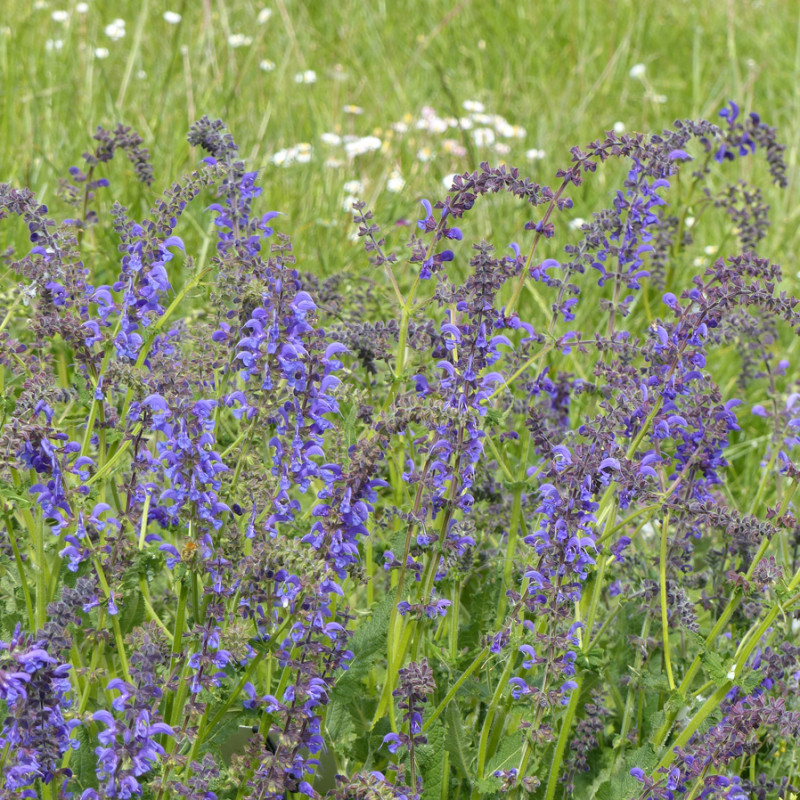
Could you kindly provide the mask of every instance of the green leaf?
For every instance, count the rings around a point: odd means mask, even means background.
[[[701,660],[706,674],[714,683],[719,689],[729,682],[728,673],[730,668],[717,653],[709,650],[705,650],[701,652]]]
[[[138,563],[137,562],[123,574],[122,585],[124,602],[121,606],[120,613],[120,625],[123,636],[129,633],[136,627],[143,623],[145,616],[144,602],[139,585],[140,568]]]
[[[646,669],[641,675],[642,684],[644,688],[655,692],[668,693],[671,691],[667,676],[663,673],[655,673]]]
[[[31,508],[35,502],[30,495],[20,493],[12,483],[4,480],[0,480],[0,499],[7,502],[3,505],[10,513],[16,508]]]
[[[210,752],[219,763],[229,764],[233,755],[240,752],[248,737],[245,723],[247,715],[244,709],[235,709],[226,715],[201,745],[201,753]]]
[[[510,735],[505,738],[501,747],[489,761],[485,769],[485,777],[476,783],[477,790],[483,795],[496,793],[501,788],[501,779],[493,777],[493,773],[498,770],[506,770],[519,766],[523,745],[522,738],[517,735]]]
[[[96,788],[98,784],[96,773],[97,759],[94,749],[97,745],[96,741],[92,742],[88,728],[84,724],[76,727],[76,739],[79,743],[79,747],[72,755],[70,761],[70,768],[74,773],[77,784],[85,788]]]
[[[350,648],[354,655],[349,668],[338,680],[331,694],[332,700],[341,700],[353,697],[360,692],[360,683],[368,674],[378,660],[386,654],[386,649],[389,621],[394,601],[394,594],[390,593],[377,604],[372,611],[357,627],[350,641]]]
[[[588,670],[597,673],[601,672],[607,660],[605,650],[598,647],[590,649],[588,653],[579,652],[576,659],[576,666],[584,670]]]
[[[345,442],[347,447],[348,448],[357,441],[356,427],[358,408],[355,402],[350,408],[344,423]]]
[[[338,702],[333,702],[328,707],[325,718],[325,724],[329,741],[335,743],[336,752],[348,754],[353,743],[357,736],[356,727],[353,717],[353,710],[350,703]]]
[[[496,575],[485,575],[481,574],[470,579],[462,592],[461,599],[463,607],[467,609],[470,616],[469,622],[459,633],[459,647],[468,648],[471,654],[470,659],[482,648],[481,640],[488,630],[495,630],[495,617],[498,605],[502,583],[500,576]]]
[[[640,767],[648,776],[658,764],[659,758],[651,744],[647,744],[632,751],[627,751],[623,764],[618,763],[616,769],[613,774],[610,767],[603,769],[592,784],[586,800],[618,800],[622,798],[638,796],[643,785],[630,775],[630,770],[634,767]]]
[[[455,705],[451,703],[446,711],[447,731],[445,741],[445,749],[450,755],[452,764],[464,779],[470,780],[471,770],[471,764],[477,757],[470,742],[468,742],[462,719]]]
[[[443,755],[445,751],[444,743],[445,739],[445,730],[441,720],[437,719],[425,732],[428,740],[427,744],[418,747],[416,751],[418,764],[423,778],[423,800],[436,800],[440,797],[443,774]]]

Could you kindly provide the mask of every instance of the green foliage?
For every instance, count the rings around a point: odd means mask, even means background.
[[[252,2],[181,3],[181,25],[165,22],[166,1],[118,0],[112,13],[128,20],[127,34],[116,42],[104,31],[111,10],[93,4],[85,16],[68,2],[68,21],[60,21],[54,5],[10,0],[0,24],[0,180],[29,188],[60,217],[75,215],[56,192],[69,164],[78,164],[96,125],[133,124],[153,153],[156,184],[143,188],[124,159],[102,164],[94,177],[110,180],[85,205],[103,221],[117,199],[141,220],[170,180],[196,165],[199,155],[185,144],[184,131],[203,113],[223,116],[249,165],[264,179],[259,208],[283,211],[281,230],[294,234],[298,270],[319,280],[345,273],[344,300],[370,289],[358,321],[393,320],[399,309],[393,286],[378,269],[365,276],[366,256],[353,242],[346,182],[357,179],[387,238],[386,251],[400,250],[410,236],[420,197],[444,198],[443,176],[474,169],[480,161],[521,165],[523,174],[544,184],[570,162],[569,147],[595,140],[618,122],[628,131],[661,130],[678,117],[713,118],[728,97],[743,99],[781,129],[793,165],[799,129],[797,11],[792,2],[775,3],[766,19],[760,3],[657,3],[653,0],[624,0],[610,8],[575,0],[547,6],[514,2],[278,2],[263,26]],[[724,635],[706,643],[727,599],[725,569],[748,570],[752,543],[738,543],[737,564],[715,562],[718,539],[700,540],[696,566],[711,577],[687,586],[688,605],[702,610],[699,636],[681,625],[670,632],[672,682],[652,584],[634,596],[601,594],[595,625],[611,621],[594,647],[574,651],[579,703],[564,735],[564,758],[597,688],[612,712],[575,796],[611,800],[640,794],[632,766],[654,775],[704,696],[727,687],[741,642],[763,650],[789,638],[797,587],[788,588],[796,535],[787,521],[773,548],[785,573],[770,593],[747,595],[763,606],[733,615]],[[177,606],[185,564],[170,574],[156,545],[133,555],[123,570],[116,559],[138,541],[133,464],[125,457],[93,484],[91,501],[111,504],[123,530],[105,550],[96,531],[91,545],[110,557],[107,579],[123,602],[114,621],[90,607],[61,656],[72,659],[72,712],[87,698],[69,766],[81,788],[97,786],[96,728],[89,714],[108,700],[103,684],[122,669],[119,644],[149,620],[139,581],[146,578],[160,623],[172,634],[170,698],[153,706],[183,723],[177,697],[186,701],[187,659],[199,652],[207,574],[195,572],[201,591],[190,614]],[[373,724],[387,681],[388,628],[397,597],[380,565],[383,548],[402,557],[408,532],[389,496],[408,514],[410,493],[400,474],[417,431],[412,426],[391,446],[393,484],[380,499],[368,606],[359,573],[344,581],[354,658],[329,693],[323,733],[343,769],[387,769],[387,716]],[[528,610],[515,609],[509,648],[482,663],[459,688],[416,752],[426,798],[498,796],[502,782],[492,772],[516,768],[524,757],[518,722],[536,713],[530,700],[512,701],[504,663],[524,641],[542,658],[551,624]],[[517,550],[510,587],[504,585],[502,552],[508,541],[509,515],[480,500],[479,560],[454,564],[457,624],[419,617],[403,663],[424,653],[434,664],[437,688],[427,707],[428,715],[508,619],[497,616],[507,589],[517,589],[537,558]],[[79,510],[87,517],[91,507],[71,482],[69,530],[51,537],[28,490],[41,474],[7,469],[15,454],[4,451],[0,465],[0,504],[21,543],[22,575],[5,536],[0,557],[0,637],[5,643],[29,617],[23,585],[29,589],[38,616],[95,569],[88,562],[74,575],[60,556]],[[24,337],[30,306],[19,297],[18,275],[0,271],[0,429],[18,412],[23,390],[52,366],[60,390],[71,392],[59,408],[57,423],[81,447],[95,390],[77,379],[77,358],[61,338],[48,340],[41,353],[13,351],[4,335]],[[771,519],[791,508],[796,478],[768,463],[782,436],[759,421],[731,435],[720,493],[731,507]],[[174,318],[187,331],[205,315],[215,272],[199,274],[218,259],[212,223],[199,209],[216,198],[206,191],[185,214],[187,249],[197,256],[167,265],[176,293],[196,275]],[[705,196],[693,199],[688,170],[672,186],[671,209],[702,221],[677,259],[684,287],[718,256],[737,250],[723,216]],[[390,357],[376,374],[362,373],[348,355],[336,433],[345,471],[367,430],[362,413],[379,415],[386,383],[399,370]],[[584,392],[573,395],[560,436],[570,444],[581,422],[612,402],[598,383],[608,360],[581,361],[580,346],[568,354],[555,347],[519,376],[514,402],[528,401],[519,387],[541,368],[585,379]],[[462,122],[438,136],[415,125],[425,104],[456,121],[470,99],[526,128],[525,138],[505,137],[507,150],[480,146]],[[656,502],[649,518],[621,521],[597,559],[625,532],[634,540],[629,562],[608,567],[619,578],[659,583],[649,535],[665,511]],[[292,635],[289,625],[270,640],[250,616],[237,639],[265,657],[248,677],[280,698],[291,680],[277,652]],[[776,224],[759,254],[788,258],[799,246],[800,184],[793,174],[785,195],[764,188]],[[575,205],[557,224],[559,235],[607,204],[624,179],[622,167],[610,165],[569,190]],[[196,751],[230,762],[229,743],[255,715],[237,699],[226,707],[218,687],[206,694],[208,719],[229,708]],[[80,255],[95,286],[118,279],[119,233],[100,223],[81,232]],[[522,240],[524,219],[511,197],[499,196],[478,207],[472,233],[498,243]],[[713,364],[723,401],[735,397],[752,406],[756,393],[739,387],[742,365],[752,355],[725,341]],[[514,405],[497,403],[476,423],[497,442],[515,477],[525,475],[518,444],[503,443]],[[536,480],[513,480],[494,462],[482,477],[525,497],[519,539],[537,529]],[[647,330],[663,314],[660,286],[649,286],[630,308],[631,329]],[[379,136],[382,151],[350,157],[324,143],[329,133]],[[551,301],[529,282],[518,306],[541,333],[546,331]],[[527,772],[543,780],[542,799],[558,742],[533,746]],[[269,423],[259,417],[258,436],[242,463],[270,469]],[[2,247],[28,253],[30,230],[16,219],[3,219]],[[134,441],[122,424],[100,425],[108,459]],[[198,548],[196,529],[181,523],[161,532],[179,548]],[[573,330],[597,334],[599,302],[581,304]],[[743,637],[779,603],[785,616],[756,643]],[[309,162],[282,166],[277,153],[299,142],[311,143]],[[214,430],[219,451],[232,446],[242,429],[225,416]],[[126,390],[138,397],[139,379],[131,368],[107,402],[120,411]],[[300,499],[301,518],[289,538],[308,533],[317,484]],[[748,665],[735,680],[743,696],[760,686],[764,674]],[[798,388],[767,369],[777,408]],[[242,504],[260,482],[236,483],[232,469],[222,483]],[[795,366],[798,347],[770,329],[764,334]],[[750,159],[740,173],[758,187],[766,185],[764,165]],[[559,256],[565,238],[541,240],[536,260]],[[416,297],[428,320],[438,324],[442,310],[431,297]],[[401,259],[398,289],[407,296],[416,268]],[[554,687],[534,668],[514,670],[537,689]],[[576,618],[584,622],[597,569],[592,568]],[[245,561],[253,551],[230,539],[220,549]],[[413,596],[429,575],[408,575],[402,600]],[[716,708],[697,725],[701,734],[724,713]],[[238,680],[247,666],[227,664],[225,681]],[[327,315],[325,326],[348,320],[346,307]],[[397,193],[386,182],[395,168],[405,183]],[[448,278],[463,280],[467,268],[458,260]],[[305,84],[293,76],[314,69],[318,82]],[[277,607],[266,586],[264,620]],[[792,266],[779,291],[798,285]],[[104,619],[102,655],[93,626]],[[556,439],[532,446],[550,454]],[[639,425],[649,409],[641,407],[630,422]],[[485,758],[482,780],[474,778],[480,755]],[[542,714],[564,721],[558,705]],[[281,551],[265,572],[283,566]],[[27,409],[33,430],[43,419]],[[531,147],[544,151],[544,158],[525,156]],[[158,331],[141,328],[148,345]],[[277,478],[263,475],[273,494]]]

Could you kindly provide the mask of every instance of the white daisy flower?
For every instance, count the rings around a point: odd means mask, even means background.
[[[392,170],[386,184],[386,188],[389,192],[398,193],[404,188],[405,182],[401,174],[398,170]]]
[[[473,139],[478,147],[484,147],[492,145],[495,140],[495,132],[490,128],[478,128],[473,131]]]
[[[248,46],[252,43],[252,37],[239,33],[234,33],[228,36],[228,44],[232,49]]]
[[[104,28],[105,34],[114,41],[118,41],[126,35],[125,20],[118,18]]]
[[[365,192],[365,186],[364,182],[358,179],[354,179],[346,182],[343,186],[344,192],[349,195],[358,195]]]
[[[526,151],[525,155],[528,160],[543,160],[546,156],[546,152],[543,150],[534,148]]]

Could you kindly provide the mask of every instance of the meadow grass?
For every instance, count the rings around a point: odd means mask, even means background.
[[[795,292],[800,276],[794,263],[800,202],[796,170],[800,124],[800,11],[794,2],[560,2],[305,2],[153,2],[11,2],[0,22],[0,181],[31,188],[59,219],[72,213],[55,192],[69,165],[80,165],[97,126],[132,125],[151,152],[156,178],[151,188],[139,184],[128,161],[118,157],[100,172],[112,188],[99,190],[94,206],[105,218],[114,199],[125,203],[133,219],[145,216],[163,187],[197,166],[201,154],[186,143],[186,130],[203,115],[223,119],[264,189],[257,208],[281,212],[275,228],[292,236],[298,271],[323,278],[342,273],[345,298],[368,278],[375,282],[368,314],[388,320],[398,316],[395,288],[383,270],[370,270],[352,221],[352,201],[364,200],[389,239],[385,250],[401,250],[421,213],[420,200],[445,197],[448,176],[477,168],[480,162],[514,165],[537,183],[558,186],[555,171],[570,165],[569,148],[602,138],[604,130],[659,132],[678,118],[718,120],[718,112],[731,98],[778,129],[789,167],[787,188],[771,187],[764,159],[737,159],[735,175],[763,188],[773,224],[758,253],[783,265],[787,290]],[[745,514],[762,477],[766,436],[755,421],[745,432],[731,431],[723,494],[731,507]],[[575,206],[559,216],[559,236],[541,242],[536,258],[560,258],[565,241],[578,238],[579,220],[609,205],[625,174],[621,165],[608,164],[570,192]],[[681,288],[717,258],[739,253],[723,213],[707,212],[693,243],[680,254]],[[527,210],[509,195],[483,201],[470,217],[469,237],[503,244],[522,239]],[[117,240],[105,226],[88,231],[80,253],[98,283],[112,282],[119,270]],[[763,388],[739,390],[740,364],[734,344],[720,346],[708,361],[724,399],[761,400]],[[213,253],[215,230],[198,203],[184,213],[181,235],[203,270]],[[540,363],[589,381],[593,365],[580,352],[543,352]],[[658,290],[648,287],[632,304],[629,329],[646,329],[662,312]],[[516,305],[524,319],[546,321],[551,312],[540,286],[528,280]],[[514,452],[513,476],[492,443],[515,500],[517,524],[527,448]],[[400,478],[405,443],[394,443],[391,491],[399,507],[409,508],[412,499]],[[22,221],[2,220],[0,252],[11,246],[24,253],[30,247]],[[177,311],[210,318],[209,296],[200,281]],[[593,336],[598,306],[583,300],[573,327]],[[394,274],[405,297],[416,288],[413,270],[402,259]],[[794,363],[797,345],[788,328],[780,333],[775,353]],[[688,178],[675,179],[676,203],[695,213]],[[393,522],[364,556],[373,571],[372,548],[397,543],[398,525]],[[435,629],[435,647],[458,638],[458,621]],[[175,291],[184,286],[181,255],[166,267]],[[627,725],[643,706],[632,712],[614,686],[614,699]],[[234,449],[238,429],[226,422],[219,439]],[[2,298],[14,297],[16,282],[0,272]],[[490,752],[501,752],[501,724],[487,738]],[[376,599],[367,589],[349,587],[365,605]],[[379,707],[398,725],[386,691]],[[448,797],[446,772],[435,794]],[[710,176],[709,187],[719,189],[724,178]],[[466,277],[461,265],[451,277]],[[707,543],[697,546],[702,561]]]
[[[264,186],[263,205],[282,212],[282,228],[293,236],[301,267],[320,275],[364,269],[364,256],[354,242],[346,183],[360,180],[363,198],[389,234],[389,248],[404,245],[407,228],[392,232],[394,222],[415,217],[419,198],[445,196],[444,177],[476,167],[479,161],[516,165],[536,182],[553,184],[555,170],[569,163],[569,147],[595,140],[619,122],[629,131],[658,132],[678,118],[713,119],[729,98],[759,113],[782,134],[789,166],[796,166],[800,133],[800,11],[794,2],[673,3],[619,1],[598,6],[585,1],[512,3],[446,2],[280,2],[273,5],[245,2],[94,2],[79,14],[80,3],[8,1],[0,33],[1,107],[0,179],[32,189],[55,212],[66,211],[54,193],[67,164],[79,164],[97,125],[128,124],[140,133],[151,152],[157,178],[151,190],[143,189],[124,160],[108,167],[115,198],[144,215],[160,187],[193,167],[195,155],[185,143],[185,131],[203,114],[224,119],[251,168],[258,169]],[[477,101],[526,131],[523,139],[496,137],[511,149],[502,155],[474,144],[469,131],[432,132],[413,128],[425,106],[432,106],[440,118],[464,116],[463,101]],[[782,261],[800,242],[800,188],[795,170],[790,170],[788,189],[766,191],[773,208],[771,236],[762,245],[763,255]],[[479,235],[495,241],[516,240],[521,219],[517,205],[502,196],[481,209]],[[592,176],[574,196],[576,219],[607,201],[622,175],[613,166]],[[381,149],[351,158],[321,140],[325,133],[379,137]],[[309,162],[276,167],[270,157],[303,142],[313,147]],[[698,245],[720,245],[726,226],[710,220]],[[210,232],[198,209],[187,215],[206,245]],[[763,164],[744,164],[742,178],[756,182],[765,175]],[[124,36],[114,42],[104,30],[117,19],[125,20]],[[444,139],[470,145],[466,156],[446,151]],[[385,186],[395,170],[402,176],[403,189],[390,193]],[[308,69],[316,72],[316,83],[297,83],[294,77]],[[644,78],[631,78],[630,69],[639,63],[645,66]],[[162,15],[170,10],[181,15],[179,24],[169,24]],[[19,246],[26,241],[7,229],[2,234]],[[526,160],[528,150],[541,150],[542,159]],[[789,281],[796,280],[792,264],[783,264]],[[391,129],[399,121],[410,126],[404,134]],[[67,11],[65,23],[52,19],[57,11]],[[357,106],[363,113],[347,114],[347,105]]]
[[[266,204],[283,212],[304,257],[322,273],[352,266],[357,256],[346,240],[342,185],[355,178],[367,182],[365,198],[381,222],[411,215],[418,196],[443,193],[442,177],[478,166],[469,157],[526,166],[532,179],[551,183],[554,170],[568,161],[568,147],[595,139],[619,121],[630,131],[657,131],[679,118],[713,118],[729,98],[760,112],[789,142],[788,162],[795,165],[800,124],[800,14],[794,2],[663,3],[653,2],[495,2],[279,2],[264,25],[256,23],[262,5],[248,2],[90,2],[85,14],[75,12],[76,3],[8,1],[0,31],[1,105],[0,178],[30,187],[49,203],[66,164],[77,163],[96,126],[122,122],[139,131],[153,155],[158,186],[187,170],[194,156],[184,143],[185,131],[202,114],[225,119],[249,163],[263,171]],[[457,128],[437,137],[412,130],[400,136],[389,126],[431,105],[442,117],[463,115],[463,100],[483,101],[487,110],[527,129],[524,140],[510,139],[511,152],[503,157],[478,147],[462,158],[442,152],[441,138],[461,138]],[[788,191],[777,196],[772,247],[786,253],[796,242],[797,180],[792,174]],[[380,151],[349,160],[319,141],[324,132],[375,134],[384,142]],[[311,162],[281,169],[270,164],[270,154],[301,142],[313,145]],[[111,172],[123,196],[145,208],[152,196],[140,191],[130,171],[114,165]],[[602,175],[584,186],[588,205],[608,194],[610,186]],[[397,168],[407,184],[396,197],[383,190],[391,169]],[[103,31],[115,18],[125,19],[125,37],[113,42]],[[307,69],[317,73],[316,84],[296,84],[295,75]],[[639,62],[647,67],[644,80],[631,79],[629,69]],[[524,152],[535,147],[547,157],[526,165]],[[436,157],[424,164],[415,157],[422,147],[430,147]],[[161,15],[168,10],[182,14],[178,25],[168,24]],[[253,42],[234,47],[228,41],[238,33]],[[342,110],[348,103],[364,109],[355,117]],[[343,161],[339,168],[323,166],[329,156]],[[51,14],[67,10],[67,22],[53,21]],[[267,59],[275,65],[270,73],[258,68]],[[97,59],[95,49],[106,48],[108,57]],[[502,226],[502,220],[486,220],[485,226]]]

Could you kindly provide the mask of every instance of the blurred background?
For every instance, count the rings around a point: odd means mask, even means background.
[[[365,199],[389,234],[390,247],[401,248],[408,237],[404,222],[419,217],[419,199],[445,197],[448,175],[476,167],[480,161],[513,165],[537,183],[556,184],[555,171],[570,162],[569,147],[602,137],[604,130],[658,132],[680,117],[713,119],[730,98],[778,129],[788,147],[789,187],[784,192],[770,186],[762,158],[744,159],[727,179],[747,178],[761,185],[773,209],[773,230],[761,252],[782,262],[793,281],[798,268],[789,262],[797,240],[797,142],[800,129],[800,5],[794,0],[660,1],[430,0],[403,3],[386,0],[144,0],[4,0],[0,24],[0,180],[31,187],[57,216],[70,216],[70,209],[55,196],[58,182],[92,145],[95,128],[123,123],[137,130],[152,153],[155,181],[150,189],[137,185],[131,165],[121,155],[101,173],[112,182],[94,203],[100,213],[115,198],[142,216],[161,191],[203,157],[185,143],[187,127],[204,114],[224,120],[251,169],[258,169],[264,192],[262,208],[283,211],[280,229],[292,234],[299,260],[321,274],[367,266],[363,252],[349,240],[354,230],[347,217],[353,198]],[[483,206],[472,238],[487,236],[500,248],[513,239],[523,240],[528,213],[506,197]],[[611,165],[574,192],[573,225],[609,201],[621,175]],[[692,257],[703,260],[725,235],[710,222]],[[0,244],[18,238],[13,225],[0,228]],[[201,229],[208,227],[199,206],[191,216]]]

